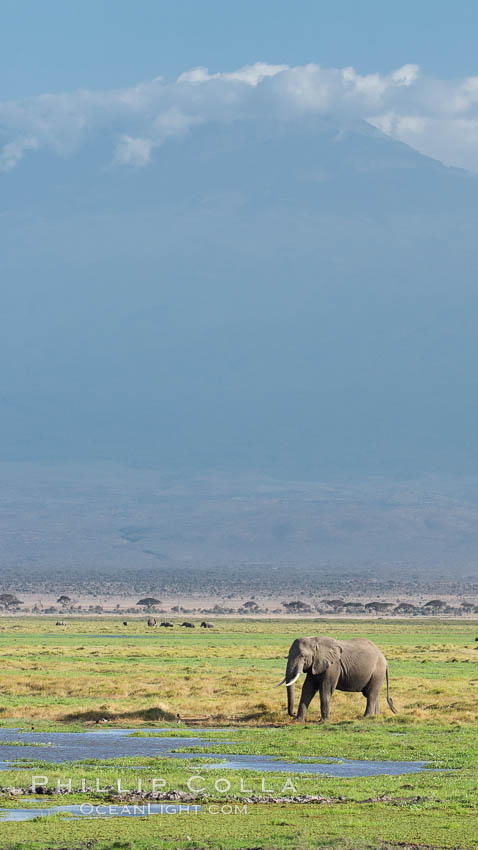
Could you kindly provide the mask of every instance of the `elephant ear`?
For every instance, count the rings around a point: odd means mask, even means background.
[[[312,664],[312,673],[315,675],[321,674],[331,666],[339,663],[342,648],[338,641],[328,638],[318,639],[315,649]]]

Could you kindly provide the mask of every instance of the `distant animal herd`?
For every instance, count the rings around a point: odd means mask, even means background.
[[[185,621],[178,625],[182,626],[181,627],[193,629],[195,628],[195,624],[190,621]],[[174,623],[170,621],[163,621],[160,623],[160,627],[169,628],[174,628]],[[203,621],[200,623],[200,627],[210,629],[214,628],[213,624],[207,621]],[[155,618],[150,617],[147,621],[148,627],[154,627],[158,624]],[[128,622],[123,620],[123,625],[127,626]]]
[[[195,623],[188,621],[184,621],[183,623],[179,624],[181,627],[193,629],[195,628]],[[210,622],[206,621],[202,621],[200,624],[201,628],[209,629],[213,629],[214,625]],[[168,621],[163,621],[160,623],[160,627],[169,628],[173,628],[175,623]],[[157,624],[156,618],[150,617],[147,621],[148,627],[155,627]],[[56,626],[66,626],[68,622],[64,621],[56,621]],[[128,626],[129,622],[125,620],[122,623],[123,626]]]

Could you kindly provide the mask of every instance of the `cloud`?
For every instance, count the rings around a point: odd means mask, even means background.
[[[123,165],[127,165],[135,167],[141,167],[147,165],[151,160],[151,153],[154,146],[153,139],[135,138],[125,134],[120,137],[114,153],[114,162]]]
[[[246,66],[234,72],[219,73],[209,74],[208,69],[203,67],[198,67],[183,73],[178,78],[177,83],[204,83],[212,80],[235,81],[246,83],[252,86],[256,86],[266,78],[275,76],[280,72],[289,70],[289,66],[285,65],[274,65],[261,62],[257,62],[252,65]]]
[[[47,94],[18,101],[0,101],[0,171],[12,171],[26,155],[42,149],[71,157],[94,133],[110,140],[111,160],[116,167],[144,168],[148,166],[166,140],[184,137],[199,123],[243,121],[269,117],[286,121],[296,120],[300,115],[315,114],[330,117],[341,131],[359,120],[365,120],[386,134],[446,163],[478,171],[478,76],[455,80],[440,80],[423,76],[417,65],[408,64],[387,74],[374,73],[361,75],[352,68],[324,68],[315,63],[294,67],[259,62],[231,72],[213,73],[201,67],[184,72],[173,82],[160,77],[123,89]]]
[[[23,157],[27,151],[37,149],[39,145],[38,140],[32,136],[27,137],[19,137],[12,141],[5,144],[0,153],[0,171],[7,172],[13,170]]]
[[[163,143],[165,139],[171,136],[178,136],[185,135],[193,124],[198,122],[200,118],[186,115],[174,106],[158,115],[151,125],[152,138],[133,137],[127,134],[122,134],[114,150],[113,161],[116,164],[131,166],[136,168],[148,165],[151,160],[152,152]]]

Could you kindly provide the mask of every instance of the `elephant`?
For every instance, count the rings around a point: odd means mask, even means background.
[[[360,638],[340,641],[324,636],[298,638],[294,641],[289,651],[285,677],[276,687],[286,684],[287,688],[288,714],[293,717],[294,697],[294,686],[302,671],[307,675],[303,685],[297,718],[300,723],[305,721],[309,705],[315,693],[319,690],[321,715],[323,721],[328,719],[331,698],[335,689],[351,692],[362,692],[366,699],[365,716],[379,714],[379,693],[385,677],[387,686],[387,702],[391,711],[396,713],[389,691],[388,665],[386,659],[378,647],[369,640]]]

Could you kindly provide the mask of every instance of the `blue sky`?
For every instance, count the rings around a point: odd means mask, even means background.
[[[329,67],[354,66],[359,73],[386,72],[407,63],[418,63],[426,74],[447,78],[477,73],[476,36],[478,25],[478,3],[467,0],[402,0],[401,4],[377,0],[336,0],[326,3],[321,0],[204,0],[136,0],[2,0],[0,36],[1,98],[12,98],[79,88],[106,88],[127,86],[160,74],[173,77],[190,67],[204,65],[217,72],[259,61],[295,65],[313,61]]]

